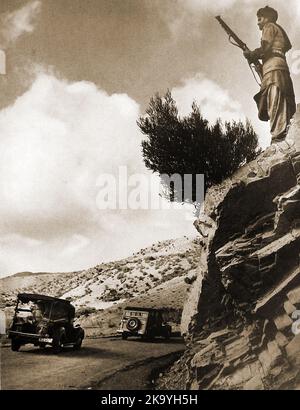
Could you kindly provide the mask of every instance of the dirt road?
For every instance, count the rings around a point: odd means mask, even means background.
[[[40,349],[31,345],[23,346],[19,352],[12,352],[9,347],[1,347],[1,389],[77,389],[100,388],[102,381],[107,389],[115,389],[123,387],[117,385],[113,375],[120,379],[120,373],[134,365],[146,369],[148,364],[142,364],[145,362],[150,364],[152,360],[185,349],[181,339],[172,339],[168,342],[158,339],[152,342],[147,342],[136,339],[130,339],[125,341],[115,338],[100,338],[98,339],[85,339],[81,351],[74,351],[70,348],[66,348],[58,355],[53,354],[51,348]],[[137,386],[141,384],[139,371],[137,373]],[[135,372],[130,371],[131,377],[134,377]],[[158,366],[160,360],[155,360]],[[134,380],[131,385],[135,385]],[[110,379],[112,384],[110,387]]]

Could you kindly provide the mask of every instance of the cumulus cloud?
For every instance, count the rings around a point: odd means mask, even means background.
[[[245,119],[241,106],[238,101],[233,100],[230,95],[229,91],[224,89],[214,82],[206,78],[199,73],[195,77],[184,80],[182,85],[173,89],[172,94],[178,105],[179,111],[181,115],[186,115],[191,112],[191,107],[194,100],[200,107],[202,114],[211,122],[215,122],[216,119],[220,118],[225,121]]]
[[[185,80],[181,85],[172,89],[172,94],[177,104],[180,115],[184,116],[190,113],[193,101],[195,101],[200,108],[202,114],[210,123],[214,123],[219,117],[223,121],[245,121],[247,117],[244,112],[242,104],[233,98],[229,90],[225,89],[215,82],[207,78],[203,74],[198,74],[193,77]],[[259,137],[259,143],[263,149],[270,144],[269,124],[266,122],[262,122],[258,119],[255,104],[252,104],[251,122],[255,131]]]
[[[14,105],[0,112],[1,151],[0,155],[1,185],[1,197],[0,212],[5,215],[0,227],[5,231],[8,218],[13,215],[9,228],[16,223],[19,229],[24,229],[27,233],[31,226],[35,233],[42,235],[47,228],[47,236],[51,226],[55,233],[60,229],[72,228],[74,222],[85,224],[93,212],[96,189],[95,183],[98,173],[113,173],[115,164],[123,164],[131,168],[133,164],[137,165],[139,154],[139,137],[135,124],[139,109],[137,104],[125,95],[115,95],[109,96],[96,88],[94,84],[85,82],[70,84],[51,76],[42,74],[36,80],[30,90],[17,100]],[[79,214],[83,215],[80,222],[76,221]],[[38,226],[33,222],[39,218]],[[26,220],[22,221],[25,212]]]
[[[36,0],[28,3],[24,6],[12,12],[4,14],[1,19],[1,34],[3,45],[6,46],[15,41],[23,34],[32,32],[34,29],[34,22],[36,18],[41,10],[42,4],[40,0]]]
[[[142,161],[140,145],[142,137],[135,122],[140,114],[138,104],[125,94],[109,95],[89,82],[70,83],[51,74],[40,73],[28,91],[17,99],[14,104],[0,112],[0,269],[2,274],[23,270],[52,270],[67,271],[91,266],[103,260],[118,258],[158,240],[195,233],[191,221],[187,221],[182,212],[174,211],[99,209],[96,201],[99,190],[97,183],[100,175],[109,174],[118,178],[119,166],[126,167],[129,176],[135,173],[149,177],[151,173],[146,170]],[[148,189],[146,185],[141,188],[142,195]]]

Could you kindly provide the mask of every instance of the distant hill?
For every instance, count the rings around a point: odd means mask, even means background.
[[[9,277],[25,277],[32,276],[47,275],[50,273],[48,272],[21,272],[17,273]],[[55,274],[62,274],[60,273],[52,273]]]
[[[2,307],[8,308],[13,306],[17,293],[22,292],[40,293],[68,299],[76,306],[78,313],[82,315],[82,320],[88,325],[97,327],[101,321],[112,330],[116,327],[116,319],[109,325],[108,315],[120,317],[119,310],[126,304],[134,302],[135,305],[154,307],[161,307],[171,311],[181,312],[186,292],[188,286],[184,279],[188,276],[194,276],[199,263],[199,239],[183,237],[173,240],[162,241],[140,251],[125,259],[101,264],[89,269],[77,272],[61,273],[40,273],[22,272],[0,280]]]

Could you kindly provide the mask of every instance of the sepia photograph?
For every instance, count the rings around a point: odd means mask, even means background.
[[[5,394],[11,392],[46,395],[48,391],[69,393],[75,408],[78,392],[98,406],[177,405],[199,405],[204,391],[300,390],[300,0],[78,0],[1,0],[0,11],[0,390]]]

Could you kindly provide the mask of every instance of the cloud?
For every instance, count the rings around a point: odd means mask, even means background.
[[[98,177],[107,173],[116,179],[118,185],[119,166],[126,168],[129,177],[134,173],[144,181],[140,187],[141,195],[149,195],[151,201],[156,194],[148,189],[147,183],[152,175],[143,164],[140,146],[142,138],[136,123],[140,113],[140,106],[126,94],[107,94],[93,83],[84,81],[73,83],[46,72],[37,72],[33,85],[10,106],[0,112],[0,275],[26,270],[37,271],[67,271],[81,269],[96,265],[102,261],[124,257],[137,250],[159,240],[194,234],[192,206],[185,206],[181,210],[99,209],[97,200],[99,193]],[[184,81],[180,87],[173,88],[172,92],[182,115],[189,113],[194,99],[201,107],[203,115],[211,121],[219,117],[230,120],[243,117],[241,106],[231,97],[229,92],[201,74]]]
[[[17,40],[22,34],[27,33],[31,33],[34,29],[34,21],[39,13],[40,13],[42,4],[40,0],[36,0],[26,4],[26,5],[12,12],[4,14],[1,19],[1,35],[4,46],[8,46],[11,43]]]
[[[128,178],[135,173],[143,181],[139,188],[141,196],[148,195],[150,201],[157,197],[155,192],[147,187],[152,175],[143,164],[140,145],[143,138],[135,122],[140,115],[140,106],[126,94],[108,94],[90,82],[82,81],[73,83],[46,72],[37,72],[33,85],[10,106],[0,112],[0,275],[26,270],[37,271],[68,271],[81,269],[96,265],[102,261],[120,258],[160,240],[195,234],[193,224],[193,207],[187,205],[180,210],[130,209],[100,209],[97,200],[99,193],[99,177],[107,174],[116,179],[118,190],[120,166],[127,169]],[[203,115],[212,122],[219,117],[229,120],[243,118],[243,112],[239,103],[232,98],[229,92],[202,75],[198,75],[183,81],[182,85],[173,89],[172,93],[178,105],[181,115],[189,113],[194,99],[200,105]],[[128,186],[129,195],[132,187]]]
[[[184,80],[182,85],[173,89],[172,94],[177,103],[179,111],[181,115],[186,115],[191,112],[191,107],[194,100],[200,107],[203,116],[211,122],[215,122],[219,118],[225,121],[245,119],[245,115],[243,114],[241,105],[236,101],[231,98],[229,91],[224,89],[214,82],[206,78],[202,74],[198,74],[192,78]]]
[[[116,95],[108,96],[105,92],[98,90],[94,84],[86,82],[70,83],[42,73],[37,78],[32,87],[11,106],[0,113],[1,153],[0,152],[1,196],[0,212],[4,218],[0,223],[2,231],[14,227],[19,230],[39,236],[55,234],[61,230],[73,229],[74,223],[78,226],[86,224],[94,212],[97,189],[95,182],[100,173],[116,173],[116,164],[124,164],[130,169],[142,166],[137,159],[140,155],[139,148],[140,138],[135,123],[140,109],[135,102],[125,95]],[[39,220],[38,225],[33,222]]]
[[[135,122],[140,114],[139,104],[125,94],[110,95],[99,89],[92,83],[83,81],[72,83],[41,71],[37,76],[30,89],[16,100],[14,104],[0,112],[0,274],[26,270],[45,271],[67,271],[90,267],[104,260],[119,258],[159,240],[195,233],[191,221],[186,219],[183,211],[169,210],[98,210],[96,198],[99,192],[97,181],[100,175],[109,174],[118,178],[119,166],[125,166],[129,176],[134,173],[149,178],[151,174],[142,163],[140,144],[142,137]],[[141,187],[142,194],[148,190],[146,185]]]
[[[193,100],[197,103],[200,108],[202,114],[210,123],[214,123],[219,117],[223,121],[245,121],[248,117],[245,113],[243,105],[232,97],[230,91],[223,88],[215,82],[207,78],[203,74],[198,74],[193,77],[184,80],[180,86],[172,89],[172,95],[178,105],[179,114],[183,116],[190,113]],[[263,149],[270,144],[270,139],[269,124],[258,119],[255,104],[251,104],[252,111],[250,116],[252,125],[259,138],[259,144]]]

